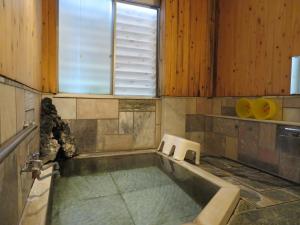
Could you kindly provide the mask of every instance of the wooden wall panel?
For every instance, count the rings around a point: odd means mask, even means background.
[[[216,96],[246,96],[269,95],[289,95],[290,83],[290,58],[294,55],[300,55],[300,0],[219,0],[218,14],[218,29],[217,68]]]
[[[214,10],[214,1],[210,0],[163,0],[161,8],[161,52],[160,65],[161,87],[161,95],[172,96],[211,96],[212,92],[212,80],[211,63],[213,44],[212,42]]]
[[[191,15],[195,23],[196,24],[191,26],[191,35],[192,39],[196,45],[191,52],[196,52],[195,56],[190,55],[190,58],[194,57],[194,64],[190,60],[189,68],[195,68],[196,70],[193,75],[191,72],[190,75],[196,77],[198,81],[196,83],[190,76],[189,83],[189,91],[194,86],[193,92],[189,92],[189,96],[211,96],[213,89],[213,79],[212,74],[213,60],[212,60],[214,48],[214,34],[215,24],[214,20],[215,8],[214,0],[203,1],[192,0]],[[192,49],[192,46],[189,47]]]
[[[0,74],[9,78],[17,81],[35,89],[41,90],[41,63],[42,31],[42,2],[38,0],[0,0]]]
[[[163,53],[161,63],[165,70],[160,73],[162,82],[161,93],[163,95],[170,95],[176,90],[171,88],[176,85],[177,55],[177,43],[178,7],[178,0],[171,0],[173,1],[166,0],[162,0],[162,14],[165,17],[160,20],[164,21],[164,26],[161,26],[161,34],[165,36],[161,37],[163,41],[160,43],[160,47]]]
[[[58,17],[58,2],[55,0],[43,0],[42,8],[43,20],[43,41],[42,39],[43,46],[42,50],[43,54],[42,65],[42,88],[43,92],[52,93],[57,93],[58,85],[57,86],[58,68],[58,35],[57,31]]]

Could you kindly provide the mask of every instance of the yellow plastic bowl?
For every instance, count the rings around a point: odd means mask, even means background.
[[[276,103],[276,102],[271,99],[259,98],[260,99],[256,99],[254,104],[253,107],[253,113],[256,119],[265,120],[271,119],[275,117],[278,111],[278,107]]]
[[[254,104],[254,100],[253,100],[246,98],[242,98],[240,99],[239,99],[236,105],[236,112],[239,117],[244,118],[249,118],[254,117],[252,110]]]

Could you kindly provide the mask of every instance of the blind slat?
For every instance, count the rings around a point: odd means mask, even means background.
[[[156,56],[157,22],[157,11],[152,9],[121,3],[117,3],[116,39],[115,56],[115,93],[118,95],[128,95],[151,96],[155,96],[156,90]]]

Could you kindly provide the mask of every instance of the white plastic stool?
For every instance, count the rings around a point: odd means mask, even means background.
[[[169,134],[164,134],[164,135],[161,141],[158,149],[159,151],[161,150],[163,154],[170,156],[171,153],[173,149],[175,143],[174,139],[175,141],[176,136],[168,135]]]
[[[171,135],[167,134],[165,134],[162,139],[158,150],[161,150],[163,154],[165,154],[169,156],[171,155],[173,149],[175,148],[173,157],[177,160],[182,161],[183,161],[188,151],[194,151],[196,155],[195,164],[199,165],[200,161],[200,144],[186,139]]]
[[[175,147],[175,151],[173,156],[175,160],[183,161],[188,151],[193,151],[195,154],[196,155],[195,160],[195,164],[198,165],[199,165],[200,161],[200,143],[195,142],[182,138],[178,137],[176,138]]]

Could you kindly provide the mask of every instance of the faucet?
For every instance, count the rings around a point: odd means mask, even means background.
[[[44,166],[43,161],[39,159],[39,153],[34,153],[30,155],[27,160],[24,167],[21,169],[21,173],[26,172],[30,172],[32,173],[32,177],[33,179],[37,178],[38,180],[42,180],[50,176],[55,175],[60,176],[59,168],[60,168],[58,163],[56,162],[49,163],[45,165]],[[41,176],[41,172],[53,166],[53,172],[43,176]]]

